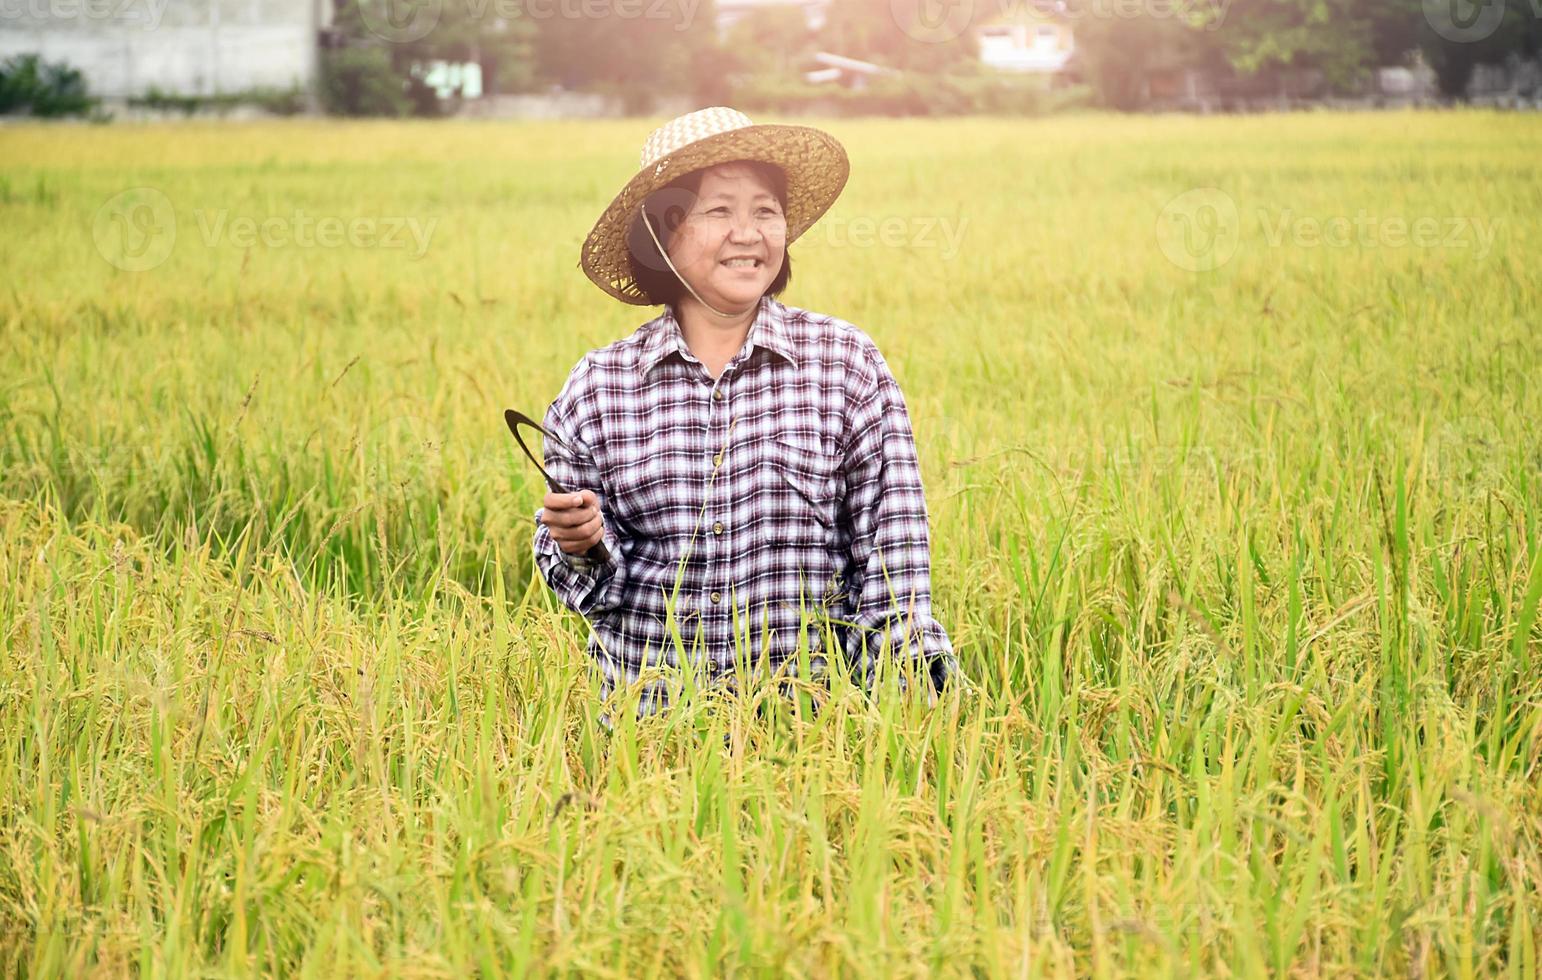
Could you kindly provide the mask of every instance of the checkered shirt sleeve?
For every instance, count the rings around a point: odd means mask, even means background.
[[[848,489],[845,507],[852,524],[851,560],[858,571],[860,585],[853,604],[856,627],[845,637],[848,662],[859,667],[863,678],[871,679],[880,655],[922,661],[937,683],[957,672],[956,658],[947,632],[932,615],[928,513],[912,428],[902,391],[877,347],[868,348],[862,388],[848,421],[853,438],[844,455]]]
[[[568,554],[553,540],[548,527],[541,521],[544,507],[535,510],[534,554],[538,569],[563,605],[584,616],[599,616],[621,607],[626,597],[626,576],[619,560],[622,551],[613,531],[603,517],[606,505],[592,451],[583,440],[584,416],[595,407],[583,399],[590,364],[586,358],[577,365],[543,419],[543,426],[574,451],[570,453],[552,440],[544,440],[543,461],[546,470],[556,482],[568,490],[595,490],[605,527],[604,541],[610,554],[604,563],[596,563],[581,555]]]

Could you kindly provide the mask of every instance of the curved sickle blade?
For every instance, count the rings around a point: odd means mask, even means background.
[[[512,409],[506,409],[504,413],[505,421],[522,450],[542,474],[551,490],[558,493],[569,492],[566,488],[553,479],[547,472],[541,462],[531,451],[523,439],[519,426],[524,425],[537,431],[557,444],[562,445],[561,440],[553,436],[539,424],[522,413]]]
[[[565,442],[522,413],[512,409],[505,409],[504,418],[506,423],[522,450],[542,474],[549,488],[555,493],[567,493],[571,492],[548,474],[541,461],[536,458],[524,441],[520,426],[525,426],[533,429],[571,453],[572,451]],[[602,540],[587,551],[584,556],[588,560],[599,563],[605,563],[609,558],[608,548]]]

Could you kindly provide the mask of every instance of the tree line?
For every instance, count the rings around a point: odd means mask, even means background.
[[[323,59],[323,96],[332,111],[361,114],[433,114],[443,107],[422,76],[431,61],[479,64],[484,92],[495,94],[563,89],[615,94],[628,109],[643,110],[659,95],[687,95],[701,104],[732,103],[736,85],[766,77],[796,80],[812,52],[826,50],[901,70],[914,77],[979,74],[976,28],[997,19],[1023,17],[1068,22],[1075,34],[1074,67],[1098,104],[1115,109],[1139,108],[1149,71],[1180,66],[1252,78],[1274,70],[1314,70],[1330,92],[1355,92],[1378,66],[1405,64],[1417,52],[1434,71],[1443,94],[1462,99],[1476,66],[1537,57],[1542,38],[1542,0],[830,0],[818,31],[809,28],[803,11],[796,6],[757,7],[720,35],[715,0],[334,0],[334,23]]]

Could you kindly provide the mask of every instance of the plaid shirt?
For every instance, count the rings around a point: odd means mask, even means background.
[[[565,488],[594,490],[599,500],[610,559],[599,565],[560,550],[536,511],[535,560],[558,599],[591,623],[588,651],[602,669],[604,693],[637,680],[645,663],[679,667],[678,651],[719,678],[731,672],[736,656],[796,672],[800,631],[806,628],[812,673],[824,671],[826,626],[869,684],[878,655],[921,657],[937,685],[958,671],[949,636],[931,614],[927,510],[911,427],[900,388],[874,342],[850,322],[784,305],[765,296],[743,346],[715,380],[688,347],[670,309],[626,338],[584,355],[543,419],[546,427],[571,447],[571,454],[546,440],[545,468]],[[664,682],[656,677],[644,688],[644,711],[669,703]]]

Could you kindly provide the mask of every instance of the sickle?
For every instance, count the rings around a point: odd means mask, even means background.
[[[523,425],[532,428],[572,455],[578,455],[567,443],[524,414],[512,409],[506,409],[504,413],[505,421],[520,447],[531,461],[543,475],[549,488],[556,493],[572,493],[551,476],[525,443],[519,426]],[[592,561],[603,563],[609,559],[609,549],[602,540],[587,551],[584,557]]]

